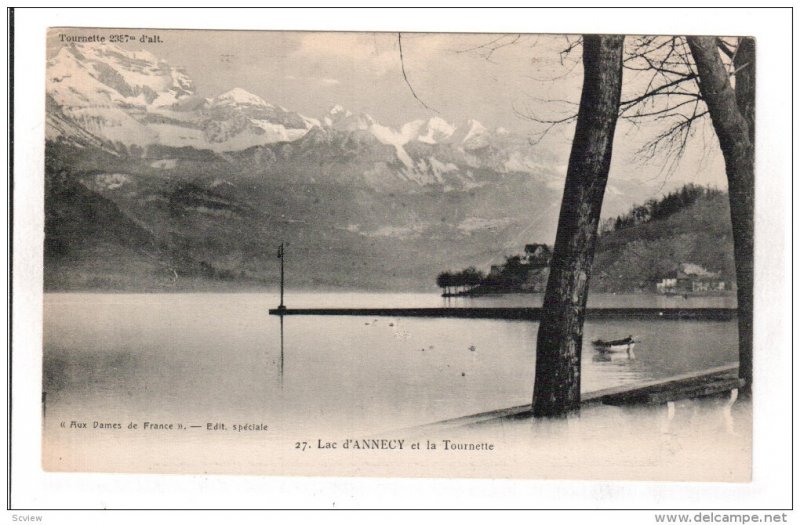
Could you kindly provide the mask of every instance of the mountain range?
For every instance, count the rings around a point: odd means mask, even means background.
[[[440,117],[410,121],[398,128],[384,125],[369,115],[336,105],[317,119],[272,103],[237,86],[213,97],[199,97],[188,74],[145,51],[132,51],[112,45],[98,46],[74,44],[61,48],[47,63],[45,288],[52,289],[151,289],[274,285],[277,272],[273,249],[285,239],[290,282],[303,287],[428,288],[439,270],[481,260],[487,265],[531,242],[553,242],[565,170],[554,157],[533,147],[527,137],[471,120],[455,125]],[[607,192],[604,215],[620,214],[650,189],[634,182],[612,181]]]

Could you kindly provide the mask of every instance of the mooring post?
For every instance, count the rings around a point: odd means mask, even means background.
[[[280,245],[278,252],[278,257],[280,260],[280,303],[278,307],[280,311],[287,309],[284,304],[284,260],[285,256],[284,241]]]

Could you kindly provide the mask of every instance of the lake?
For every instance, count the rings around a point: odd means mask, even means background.
[[[278,302],[276,294],[116,294],[71,293],[44,295],[44,389],[46,393],[45,447],[82,446],[75,434],[58,427],[61,421],[116,422],[179,422],[189,428],[215,422],[269,423],[272,438],[349,432],[363,436],[531,402],[538,322],[520,321],[424,318],[291,316],[284,319],[266,314]],[[615,320],[586,322],[582,360],[582,391],[586,392],[730,363],[737,361],[737,330],[735,321],[701,321]],[[297,307],[537,306],[542,297],[524,295],[445,300],[433,294],[287,293],[286,305]],[[608,295],[591,297],[590,306],[650,306],[667,307],[732,306],[730,297],[697,298]],[[617,338],[631,334],[638,340],[634,355],[599,355],[588,343],[595,338]],[[88,457],[96,457],[99,441],[92,451],[84,450]],[[192,437],[182,437],[174,443],[191,443]],[[124,437],[141,443],[146,437]],[[250,434],[236,439],[260,439]]]
[[[48,409],[103,412],[123,410],[135,416],[184,417],[282,417],[371,430],[419,424],[528,402],[532,390],[538,322],[458,319],[331,317],[290,316],[284,320],[282,343],[280,318],[266,315],[277,299],[272,294],[47,294],[45,299],[44,356]],[[582,388],[585,392],[723,364],[737,360],[737,329],[734,321],[630,321],[616,320],[585,324]],[[296,294],[287,296],[287,304],[298,307],[320,306],[387,307],[434,306],[444,304],[444,299],[426,294]],[[638,342],[633,359],[626,355],[600,356],[588,342],[596,338],[613,338],[634,334]],[[519,295],[476,299],[450,299],[448,304],[527,306],[541,298]],[[593,306],[628,305],[645,306],[647,299],[665,308],[664,299],[678,303],[678,299],[647,296],[606,296],[591,301]]]

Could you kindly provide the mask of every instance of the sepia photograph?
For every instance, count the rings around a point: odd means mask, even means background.
[[[756,272],[756,187],[760,178],[774,176],[756,168],[761,83],[760,44],[754,33],[685,34],[574,32],[167,29],[152,27],[48,25],[43,41],[44,103],[41,194],[40,369],[41,470],[46,473],[145,474],[652,482],[719,482],[746,487],[754,481],[754,426],[763,407],[753,401],[762,385],[754,334],[759,307]]]

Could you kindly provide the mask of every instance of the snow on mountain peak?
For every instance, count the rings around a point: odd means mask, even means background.
[[[352,113],[339,104],[335,104],[329,109],[328,114],[332,116],[348,117],[352,115]]]
[[[223,151],[241,150],[256,145],[297,140],[313,126],[319,125],[318,121],[267,103],[260,97],[241,88],[235,88],[209,99],[202,105],[193,96],[193,83],[183,70],[172,66],[145,51],[130,51],[112,45],[102,46],[77,44],[62,47],[47,63],[47,93],[65,116],[79,127],[103,140],[141,146],[156,144]]]
[[[476,136],[484,134],[488,131],[486,127],[478,121],[473,119],[468,119],[466,126],[468,130],[462,141],[465,142]]]
[[[468,149],[476,149],[487,145],[489,140],[490,133],[486,127],[478,121],[473,119],[469,119],[462,125],[457,128],[449,140],[455,144],[459,144]]]
[[[323,120],[326,126],[341,131],[363,131],[368,130],[376,123],[373,117],[365,113],[361,113],[355,114],[338,104],[332,106]]]
[[[351,111],[339,104],[332,105],[320,121],[267,102],[259,96],[237,87],[203,101],[193,95],[193,82],[182,69],[174,67],[144,51],[131,51],[113,46],[102,47],[78,44],[64,47],[47,62],[48,98],[59,108],[59,119],[48,120],[48,137],[63,138],[75,137],[78,142],[87,143],[86,137],[96,137],[99,142],[145,145],[155,144],[221,151],[239,151],[255,146],[298,140],[316,127],[324,135],[352,135],[357,143],[367,145],[379,144],[374,152],[377,158],[385,158],[386,146],[392,146],[396,154],[391,162],[400,175],[409,181],[442,183],[465,165],[475,166],[482,162],[493,166],[500,172],[534,170],[529,157],[520,152],[504,157],[487,157],[479,150],[494,143],[494,136],[509,133],[501,128],[490,131],[477,120],[469,120],[457,127],[439,116],[411,121],[397,128],[382,125],[366,113]],[[377,141],[369,141],[364,134],[371,134]]]
[[[456,130],[456,128],[440,117],[431,117],[420,130],[420,133],[416,140],[430,144],[440,143],[450,138]]]
[[[72,44],[63,47],[47,62],[47,91],[57,103],[68,110],[83,107],[96,107],[120,104],[129,107],[159,107],[170,106],[193,94],[194,87],[190,78],[181,70],[170,66],[147,51],[129,51],[114,45],[96,46],[85,44]]]
[[[273,107],[260,97],[241,88],[236,87],[217,96],[212,99],[211,104],[216,106],[227,105],[244,105],[266,107]]]

